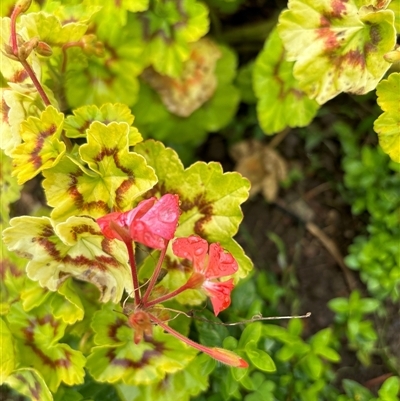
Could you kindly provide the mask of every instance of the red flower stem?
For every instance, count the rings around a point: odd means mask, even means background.
[[[61,68],[61,72],[64,74],[66,70],[67,64],[67,59],[68,61],[67,54],[67,49],[73,47],[82,47],[82,43],[80,42],[78,42],[74,41],[76,42],[71,42],[67,43],[62,46],[63,59]]]
[[[50,101],[45,92],[42,86],[36,76],[33,70],[29,64],[26,60],[20,60],[21,63],[25,69],[32,81],[34,85],[42,99],[45,105],[47,106],[51,105]]]
[[[18,45],[17,41],[16,24],[17,17],[19,16],[21,8],[16,6],[13,10],[11,17],[11,23],[10,28],[11,32],[10,33],[10,37],[13,54],[18,57]]]
[[[11,16],[10,35],[11,42],[13,54],[17,57],[27,73],[31,79],[35,87],[42,99],[45,105],[48,106],[51,104],[42,86],[36,76],[33,70],[29,64],[25,59],[21,59],[18,54],[18,45],[16,27],[16,22],[17,18],[21,12],[21,7],[16,6],[13,11]]]
[[[163,302],[167,300],[171,299],[184,291],[193,287],[186,285],[189,283],[185,283],[185,284],[173,291],[158,298],[144,304],[145,308],[149,308],[155,305]]]
[[[214,358],[212,350],[198,343],[197,343],[178,332],[173,329],[162,321],[152,314],[148,312],[147,312],[149,316],[152,321],[177,338],[187,344],[207,354]]]
[[[234,353],[230,351],[219,348],[210,348],[202,345],[191,340],[173,329],[166,324],[155,316],[147,312],[151,320],[172,335],[188,345],[208,355],[214,359],[231,366],[235,367],[246,368],[248,367],[248,363],[240,357]]]
[[[161,251],[158,262],[152,275],[149,283],[145,293],[142,299],[142,304],[146,306],[147,307],[146,303],[156,283],[160,273],[162,266],[163,260],[164,260],[168,245],[169,241],[167,241],[164,248]]]
[[[138,279],[137,270],[134,252],[132,242],[130,241],[124,242],[128,251],[130,265],[131,267],[132,278],[133,282],[134,293],[135,303],[137,307],[141,302],[141,297]]]

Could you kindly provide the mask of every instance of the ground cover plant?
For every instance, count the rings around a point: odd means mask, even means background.
[[[1,232],[1,392],[5,400],[249,400],[355,400],[396,401],[400,395],[399,310],[400,274],[399,174],[400,153],[400,51],[396,43],[400,17],[400,1],[344,0],[261,2],[246,0],[214,0],[50,1],[6,1],[1,4]]]

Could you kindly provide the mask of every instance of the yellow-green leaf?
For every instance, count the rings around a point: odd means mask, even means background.
[[[15,360],[13,338],[11,332],[2,318],[0,318],[0,384],[3,384],[7,378],[14,369],[15,365]]]
[[[19,145],[11,152],[14,168],[13,175],[17,175],[19,184],[22,184],[44,170],[52,167],[57,164],[65,152],[66,148],[65,144],[59,140],[61,133],[64,119],[64,115],[60,113],[52,106],[48,106],[45,111],[41,112],[40,118],[30,117],[25,121],[22,122],[20,130],[23,142]]]
[[[53,401],[52,395],[45,381],[38,371],[38,370],[31,368],[21,368],[14,371],[12,375],[7,378],[6,383],[12,388],[19,393],[27,397],[32,401]]]
[[[383,112],[374,123],[374,130],[378,133],[379,139],[379,143],[382,148],[395,162],[400,163],[400,73],[392,73],[387,79],[380,82],[377,88],[378,104],[382,108]]]
[[[297,81],[293,75],[293,67],[294,63],[286,61],[285,57],[285,53],[282,42],[276,30],[274,30],[266,41],[264,48],[259,54],[255,63],[253,74],[253,86],[258,99],[257,108],[257,113],[261,128],[267,134],[277,133],[287,127],[302,127],[308,125],[315,115],[319,107],[317,102],[309,97],[301,89]]]
[[[341,92],[348,92],[356,94],[364,94],[375,88],[382,77],[389,68],[391,64],[384,60],[383,55],[394,49],[396,41],[396,33],[394,25],[394,12],[388,10],[358,5],[353,1],[343,0],[323,0],[317,2],[313,0],[289,0],[288,9],[280,15],[278,30],[287,52],[289,61],[295,61],[293,73],[303,89],[311,98],[315,98],[319,104],[323,104]]]

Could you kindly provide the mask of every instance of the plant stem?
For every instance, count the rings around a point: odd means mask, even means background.
[[[149,316],[152,321],[177,338],[187,344],[213,357],[211,350],[209,348],[197,343],[178,332],[173,329],[162,321],[152,314],[147,312]]]
[[[204,346],[191,340],[185,336],[178,332],[173,329],[166,324],[155,316],[147,312],[151,320],[172,335],[188,345],[200,351],[221,362],[231,366],[244,368],[248,367],[248,363],[240,357],[234,353],[230,351],[219,348],[214,347],[212,348]]]
[[[164,248],[161,251],[158,262],[152,275],[151,278],[150,282],[142,299],[142,304],[145,305],[155,285],[160,273],[163,261],[164,260],[168,245],[169,241],[167,241]]]
[[[127,242],[124,241],[128,251],[130,265],[131,267],[132,278],[134,291],[134,293],[135,303],[137,307],[141,302],[141,296],[139,286],[135,256],[132,243],[131,241],[127,241]]]
[[[15,7],[12,13],[11,18],[11,22],[10,31],[11,29],[10,37],[11,41],[12,49],[14,56],[18,57],[19,60],[31,79],[35,87],[42,99],[45,105],[48,106],[51,104],[42,86],[36,76],[33,70],[29,64],[26,60],[19,57],[18,45],[16,27],[16,22],[17,18],[21,12],[21,7]]]
[[[20,13],[20,8],[16,6],[13,10],[11,17],[11,21],[10,30],[11,30],[10,34],[11,44],[13,53],[17,58],[18,54],[18,45],[17,41],[16,24],[17,17],[18,17]]]
[[[47,106],[51,105],[50,101],[45,92],[42,86],[36,76],[33,70],[29,64],[26,60],[20,60],[21,63],[25,69],[32,81],[34,85],[42,99],[45,105]]]
[[[189,283],[185,283],[185,284],[173,291],[158,298],[144,304],[144,308],[149,308],[159,303],[161,303],[174,297],[186,290],[191,288],[193,287],[186,285]]]

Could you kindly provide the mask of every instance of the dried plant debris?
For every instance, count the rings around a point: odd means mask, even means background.
[[[268,202],[272,202],[276,199],[279,188],[279,183],[287,178],[287,164],[283,157],[275,150],[271,147],[257,140],[252,139],[247,141],[240,142],[234,145],[231,150],[231,155],[236,162],[236,170],[251,181],[250,198],[260,191]]]
[[[193,43],[189,58],[184,65],[182,75],[177,78],[161,75],[152,68],[147,68],[142,74],[142,78],[159,94],[164,105],[172,113],[181,117],[187,117],[190,115],[212,97],[217,85],[217,79],[215,75],[215,69],[217,60],[222,56],[218,46],[208,39],[202,39],[197,42]]]

